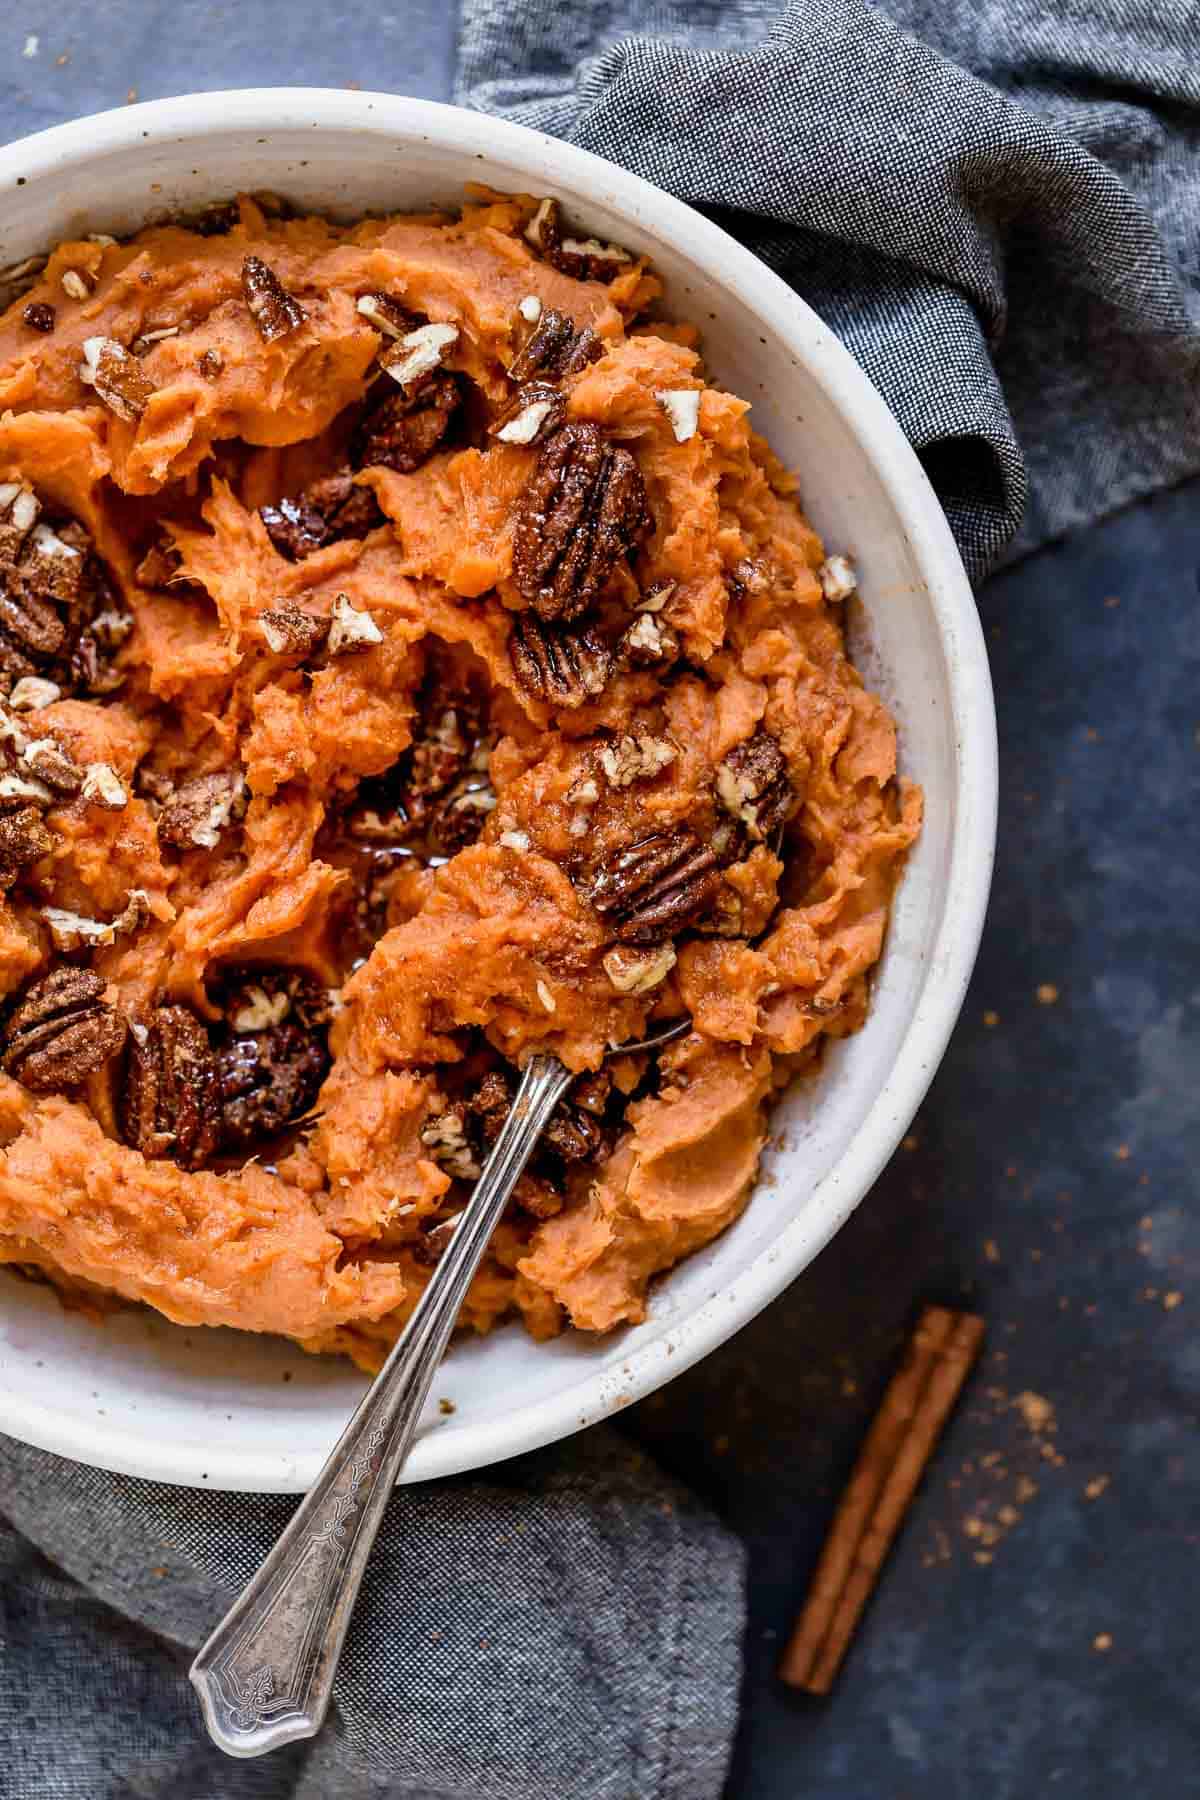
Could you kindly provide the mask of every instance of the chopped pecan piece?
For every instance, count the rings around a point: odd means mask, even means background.
[[[602,693],[612,672],[612,657],[602,641],[590,630],[575,632],[543,625],[534,614],[518,615],[510,633],[509,652],[516,678],[531,696],[560,708],[576,709]]]
[[[181,849],[215,848],[223,831],[244,816],[248,799],[241,770],[227,769],[194,778],[179,788],[165,806],[157,821],[158,839]]]
[[[384,636],[369,610],[355,608],[346,592],[335,595],[331,611],[327,648],[330,656],[360,653],[380,644]]]
[[[595,910],[611,922],[615,937],[624,944],[655,944],[700,918],[713,904],[721,881],[719,855],[712,845],[705,845],[688,826],[680,826],[649,835],[622,850],[605,863],[593,879],[588,897]]]
[[[106,921],[79,914],[64,908],[44,906],[39,910],[56,948],[68,953],[81,949],[112,945],[118,937],[135,932],[145,920],[149,912],[148,897],[143,889],[130,890],[124,909],[114,919]]]
[[[776,740],[761,729],[751,738],[735,746],[722,761],[716,772],[717,793],[726,810],[744,825],[753,842],[772,840],[795,808],[797,797],[790,783],[786,762]]]
[[[224,968],[212,990],[212,996],[235,1033],[251,1033],[264,1031],[289,1019],[311,1032],[328,1025],[334,1013],[329,991],[304,970],[299,968],[246,966]]]
[[[260,516],[276,550],[290,561],[301,561],[327,544],[349,538],[361,538],[384,521],[371,489],[354,484],[353,471],[346,469],[312,483],[296,498],[283,498],[276,505],[260,507]]]
[[[496,796],[486,775],[472,775],[455,785],[434,810],[428,827],[431,846],[444,856],[451,857],[477,842],[488,816],[497,806]]]
[[[564,1198],[551,1182],[544,1177],[525,1170],[514,1189],[513,1200],[516,1207],[538,1221],[542,1221],[554,1217],[563,1210]]]
[[[115,649],[132,628],[132,618],[120,608],[104,566],[94,553],[88,533],[75,521],[52,528],[45,522],[37,496],[19,482],[0,484],[0,677],[16,683],[27,677],[52,678],[62,691],[108,692],[122,681],[104,652]]]
[[[633,261],[631,255],[619,246],[593,238],[579,239],[563,236],[560,205],[553,197],[542,199],[525,229],[526,239],[560,271],[578,280],[610,281]]]
[[[614,743],[603,746],[598,753],[599,764],[611,786],[621,788],[632,785],[635,781],[653,779],[676,759],[677,748],[666,739],[643,733],[636,737],[626,734]]]
[[[14,884],[22,869],[52,850],[54,842],[37,805],[17,804],[13,809],[0,812],[0,890],[6,890]]]
[[[622,556],[628,554],[647,532],[650,523],[642,476],[630,451],[606,443],[595,424],[571,423],[560,427],[546,442],[522,500],[517,519],[513,561],[514,578],[519,591],[544,620],[570,620],[587,609]]]
[[[559,389],[545,382],[530,382],[519,388],[512,401],[488,431],[499,442],[523,446],[542,441],[563,422],[566,401]]]
[[[145,1019],[131,1024],[129,1052],[119,1109],[123,1139],[148,1157],[170,1157],[186,1169],[198,1169],[216,1152],[221,1134],[221,1108],[217,1065],[205,1026],[186,1005],[160,1005]]]
[[[435,1266],[449,1246],[463,1216],[461,1210],[446,1218],[436,1221],[422,1230],[422,1234],[413,1245],[413,1255],[417,1262],[428,1267]]]
[[[329,1069],[329,1056],[322,1035],[291,1019],[261,1030],[235,1036],[215,1052],[220,1106],[220,1136],[222,1148],[232,1151],[247,1149],[255,1140],[271,1136],[300,1119],[312,1105]]]
[[[49,1092],[75,1086],[123,1048],[128,1028],[125,1016],[104,1000],[105,983],[95,972],[65,965],[56,969],[29,988],[7,1020],[1,1067],[32,1091]]]
[[[218,378],[223,371],[224,363],[221,353],[215,347],[209,347],[203,351],[198,360],[197,366],[201,375],[210,380]]]
[[[298,606],[284,604],[278,607],[265,610],[257,615],[268,648],[275,654],[289,656],[306,656],[318,649],[329,635],[330,619],[308,613]]]
[[[442,372],[411,388],[391,393],[364,418],[355,435],[350,451],[357,467],[383,466],[400,473],[411,473],[423,465],[443,441],[462,398],[459,385],[454,376]]]
[[[430,1153],[431,1159],[453,1177],[472,1180],[480,1174],[480,1167],[466,1134],[463,1113],[459,1110],[448,1110],[429,1117],[421,1131],[421,1142]]]
[[[619,658],[630,667],[647,668],[675,660],[679,651],[679,639],[674,631],[655,617],[652,611],[643,609],[622,634],[617,647]]]
[[[407,333],[397,341],[394,353],[380,363],[383,371],[403,389],[414,391],[438,368],[459,337],[459,327],[446,323],[426,323]]]
[[[570,316],[552,308],[540,311],[535,327],[508,369],[509,378],[520,385],[536,379],[545,382],[562,380],[581,371],[603,354],[604,346],[590,326],[577,329]]]
[[[579,1162],[595,1160],[603,1155],[607,1147],[606,1136],[597,1118],[565,1099],[556,1108],[544,1130],[544,1144],[566,1162]]]
[[[84,771],[54,737],[48,736],[28,741],[19,752],[19,762],[37,780],[45,784],[59,795],[71,796],[79,792],[84,782]]]
[[[650,991],[664,980],[677,961],[673,945],[668,944],[640,947],[617,945],[605,954],[601,961],[615,990],[625,994],[639,994]]]
[[[398,340],[415,330],[418,322],[397,299],[380,290],[360,296],[356,304],[357,312],[388,337]]]
[[[54,307],[44,302],[31,302],[23,309],[22,320],[29,328],[44,334],[52,333],[55,328],[56,316]]]
[[[114,339],[98,336],[83,340],[83,361],[78,372],[80,381],[93,387],[98,397],[114,414],[125,422],[134,425],[139,421],[155,388],[136,358]]]
[[[688,442],[698,431],[701,390],[697,389],[660,390],[655,390],[655,398],[667,416],[674,437],[678,443]]]
[[[476,1091],[468,1102],[468,1110],[475,1121],[483,1145],[489,1149],[495,1142],[511,1110],[513,1094],[512,1084],[501,1069],[492,1069],[484,1075]]]
[[[263,341],[269,343],[290,334],[304,324],[308,316],[304,308],[284,288],[275,272],[259,257],[251,255],[244,259],[241,276],[243,295]]]

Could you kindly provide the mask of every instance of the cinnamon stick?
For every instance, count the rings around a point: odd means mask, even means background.
[[[985,1327],[980,1317],[931,1306],[924,1310],[866,1438],[836,1513],[804,1607],[779,1667],[783,1681],[816,1694],[828,1693],[914,1493],[982,1343]]]

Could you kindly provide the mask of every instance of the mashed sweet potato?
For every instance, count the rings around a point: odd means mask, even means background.
[[[342,228],[254,201],[131,239],[66,242],[0,321],[0,993],[8,997],[0,1085],[0,1259],[194,1323],[276,1333],[377,1366],[443,1250],[530,1050],[550,1049],[581,1073],[470,1291],[463,1324],[481,1331],[517,1312],[536,1337],[641,1320],[653,1277],[728,1226],[751,1192],[772,1093],[834,1036],[860,1025],[904,853],[919,829],[920,792],[897,778],[894,722],[847,662],[840,612],[854,576],[806,524],[792,480],[750,428],[746,403],[707,384],[695,331],[653,322],[660,284],[620,249],[570,238],[552,205],[479,191],[459,216],[399,217]],[[694,1030],[660,1054],[604,1060],[608,1049],[687,1011]]]

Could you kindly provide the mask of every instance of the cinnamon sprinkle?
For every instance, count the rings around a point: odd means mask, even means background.
[[[938,1307],[925,1308],[867,1436],[835,1517],[804,1607],[779,1668],[782,1681],[816,1694],[828,1693],[902,1521],[942,1431],[982,1345],[985,1327],[981,1317]]]

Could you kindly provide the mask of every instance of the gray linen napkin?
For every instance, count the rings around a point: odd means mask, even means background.
[[[287,1497],[204,1493],[109,1475],[0,1438],[0,1587],[0,1796],[12,1800],[411,1800],[710,1800],[720,1793],[735,1723],[744,1607],[742,1550],[693,1497],[604,1427],[567,1446],[506,1463],[479,1479],[398,1490],[391,1502],[342,1664],[333,1716],[319,1739],[253,1762],[230,1762],[204,1738],[185,1674],[191,1655],[274,1542],[296,1503]]]
[[[782,7],[767,0],[464,0],[458,99],[552,133],[619,163],[708,212],[781,274],[837,329],[889,401],[937,487],[972,577],[980,577],[1007,546],[1022,551],[1200,468],[1200,24],[1196,0],[796,0]]]
[[[836,326],[891,402],[937,485],[972,573],[1200,467],[1200,76],[1193,0],[884,0],[801,0],[781,11],[764,0],[465,0],[459,97],[582,143],[709,210],[785,276]],[[609,1430],[600,1431],[467,1481],[399,1492],[392,1503],[338,1687],[336,1715],[322,1739],[257,1764],[230,1764],[202,1740],[184,1675],[189,1654],[275,1538],[291,1509],[287,1499],[202,1494],[109,1476],[0,1439],[0,1627],[1,1800],[367,1800],[710,1800],[719,1793],[733,1733],[743,1609],[741,1551],[714,1519]]]

